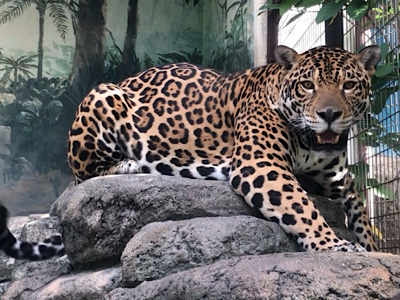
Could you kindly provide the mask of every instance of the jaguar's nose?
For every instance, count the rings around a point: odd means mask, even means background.
[[[323,111],[316,111],[317,115],[319,116],[329,124],[330,124],[339,118],[343,113],[343,111],[340,111],[334,110],[331,108],[329,108]]]

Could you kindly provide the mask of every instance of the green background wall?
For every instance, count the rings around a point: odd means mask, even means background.
[[[251,1],[213,0],[92,0],[86,6],[77,2],[75,6],[63,6],[61,2],[38,0],[39,7],[29,1],[10,1],[0,9],[0,201],[6,204],[15,216],[45,211],[72,179],[66,158],[67,131],[72,122],[76,108],[86,94],[99,82],[117,82],[146,68],[171,62],[186,61],[211,67],[227,72],[232,72],[252,67],[252,25],[253,15]],[[40,11],[44,12],[44,22],[42,28],[42,43],[40,43]],[[40,54],[43,50],[43,60],[40,64]]]

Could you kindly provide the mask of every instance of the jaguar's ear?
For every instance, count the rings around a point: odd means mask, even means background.
[[[279,65],[280,65],[287,71],[291,70],[294,64],[296,64],[298,61],[299,54],[294,50],[286,46],[278,46],[277,47],[274,52],[275,58]]]
[[[380,60],[381,56],[381,52],[379,46],[374,45],[365,48],[359,52],[356,56],[358,59],[363,65],[365,69],[368,73],[371,78],[374,74],[375,72],[375,67]]]

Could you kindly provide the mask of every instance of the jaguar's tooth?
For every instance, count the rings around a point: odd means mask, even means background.
[[[324,143],[322,141],[322,139],[320,135],[317,135],[317,142],[320,144]]]
[[[339,135],[336,135],[335,140],[334,139],[333,144],[337,144],[339,140]]]

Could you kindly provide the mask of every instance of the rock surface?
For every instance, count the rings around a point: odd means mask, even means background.
[[[81,299],[101,299],[104,295],[120,286],[121,278],[121,269],[116,267],[97,271],[87,272],[83,272],[76,274],[71,274],[55,278],[49,277],[48,274],[38,274],[33,278],[29,278],[29,282],[25,282],[17,281],[12,284],[4,295],[2,299],[6,300],[45,300],[72,299],[76,300]]]
[[[207,265],[219,260],[237,256],[254,255],[279,252],[298,252],[299,248],[295,242],[289,239],[283,230],[275,223],[249,216],[237,216],[233,217],[208,217],[179,221],[172,221],[152,223],[142,228],[130,241],[125,248],[121,258],[123,269],[123,286],[132,287],[143,281],[158,279],[170,274],[200,266]]]
[[[295,251],[297,246],[283,231],[280,227],[263,219],[232,191],[228,183],[155,176],[124,175],[95,178],[66,191],[52,207],[51,216],[36,216],[19,219],[25,226],[15,224],[16,219],[11,219],[12,230],[28,241],[39,241],[58,232],[61,219],[68,256],[43,262],[16,262],[7,258],[0,259],[0,295],[3,300],[18,299],[40,300],[57,299],[82,299],[89,300],[106,299],[279,299],[389,299],[400,292],[400,257],[386,254],[366,254],[325,252],[321,253],[272,253],[282,251]],[[345,218],[342,210],[336,203],[321,197],[316,197],[314,202],[329,223],[339,235],[347,239],[353,239],[345,227]]]
[[[169,220],[182,220],[199,217],[247,215],[262,217],[259,212],[252,209],[238,196],[234,193],[227,182],[197,180],[164,176],[136,175],[115,175],[112,176],[93,178],[62,194],[51,209],[51,215],[56,215],[60,218],[63,229],[66,250],[73,265],[79,268],[89,268],[106,262],[113,263],[118,262],[124,248],[130,239],[146,224]],[[341,208],[334,202],[324,198],[316,200],[316,205],[324,215],[331,226],[344,229],[344,214]],[[351,238],[347,231],[339,230],[344,238]]]
[[[387,299],[398,293],[400,285],[400,261],[398,256],[387,254],[366,254],[326,252],[322,253],[298,253],[276,254],[257,256],[248,256],[220,261],[210,265],[174,274],[155,281],[145,282],[133,289],[119,288],[109,293],[103,300],[126,300],[130,299],[155,300],[240,299],[246,300],[285,299],[294,299],[298,300],[319,299],[329,300],[338,299],[346,300],[361,299]]]

